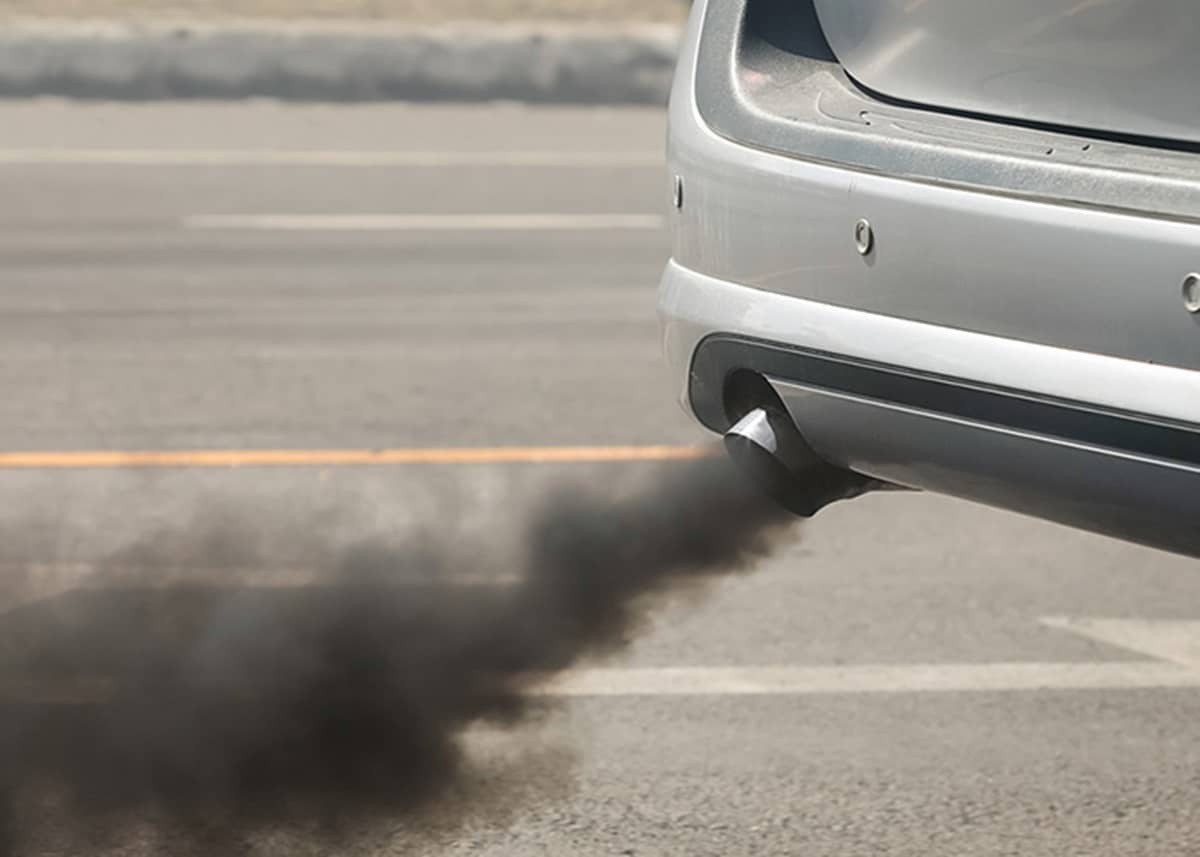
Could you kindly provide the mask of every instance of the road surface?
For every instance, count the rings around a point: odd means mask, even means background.
[[[374,106],[178,105],[114,106],[38,102],[0,106],[0,528],[9,611],[47,605],[91,575],[104,557],[145,532],[189,526],[217,508],[273,533],[336,517],[342,535],[393,533],[430,520],[477,528],[501,526],[548,481],[577,478],[601,486],[640,466],[623,462],[542,462],[547,450],[676,447],[705,440],[675,405],[676,389],[661,366],[652,295],[667,252],[662,225],[671,189],[661,164],[664,119],[659,111]],[[554,715],[523,733],[503,781],[517,808],[438,835],[402,829],[354,846],[369,853],[645,855],[1180,855],[1200,853],[1200,570],[1194,562],[935,496],[892,494],[830,508],[758,571],[662,606],[629,650],[565,679]],[[250,456],[235,468],[206,466],[197,449]],[[459,449],[436,463],[413,463],[413,450]],[[304,563],[280,548],[283,578]],[[374,450],[402,451],[398,463],[371,462]],[[88,455],[129,453],[122,467]]]

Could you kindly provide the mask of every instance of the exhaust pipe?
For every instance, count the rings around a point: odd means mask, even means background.
[[[811,517],[824,507],[839,500],[848,499],[885,486],[876,480],[835,466],[821,459],[810,447],[787,414],[773,408],[759,407],[750,411],[724,435],[724,447],[739,469],[780,505],[799,516]]]

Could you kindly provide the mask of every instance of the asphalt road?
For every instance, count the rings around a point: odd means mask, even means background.
[[[704,437],[681,413],[660,361],[652,294],[668,250],[654,217],[664,214],[669,188],[659,158],[664,130],[659,112],[473,108],[70,105],[52,102],[0,107],[0,453],[112,450],[468,448],[690,444]],[[943,498],[913,494],[869,497],[825,511],[757,571],[660,606],[631,647],[602,663],[601,692],[569,696],[544,720],[509,737],[487,764],[504,811],[447,805],[446,814],[468,813],[467,827],[413,829],[401,823],[320,853],[743,855],[785,854],[1106,855],[1200,854],[1200,693],[1193,668],[1200,648],[1200,570],[1194,562]],[[9,613],[54,607],[121,547],[152,532],[193,527],[220,511],[265,534],[259,556],[286,577],[305,564],[306,534],[335,532],[339,544],[430,523],[443,532],[505,533],[547,482],[619,483],[636,464],[504,464],[78,469],[67,454],[55,467],[0,471],[0,548]],[[751,694],[736,692],[763,667],[779,668],[783,686]],[[160,840],[143,835],[123,853],[177,852],[169,829]],[[301,853],[296,840],[263,838],[249,853]],[[674,668],[696,668],[684,693],[644,692],[679,678]],[[20,653],[0,616],[0,656]],[[41,831],[37,848],[62,852],[53,830]],[[0,684],[10,703],[21,689]]]

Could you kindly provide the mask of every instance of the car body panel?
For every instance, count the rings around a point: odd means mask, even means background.
[[[1180,289],[1188,274],[1200,267],[1200,223],[1079,204],[1069,205],[1015,193],[1008,185],[993,193],[964,193],[958,185],[894,175],[901,163],[887,160],[876,170],[826,160],[840,151],[847,158],[858,155],[848,143],[833,144],[820,160],[750,148],[712,129],[696,84],[677,89],[671,120],[670,160],[685,181],[688,204],[676,216],[672,255],[682,266],[722,279],[778,293],[947,326],[1188,368],[1200,368],[1200,324],[1183,306]],[[1107,181],[1107,167],[1098,173],[1078,166],[1061,175],[1059,195]],[[875,250],[865,258],[856,252],[853,229],[861,218],[871,223]],[[697,58],[714,59],[693,49],[695,55],[681,65],[678,80],[692,80]],[[874,145],[904,147],[904,139],[884,136]],[[924,165],[929,172],[947,164],[944,155]],[[1009,163],[996,166],[997,175],[1009,176],[1016,167]],[[820,142],[808,131],[796,141]],[[824,121],[840,129],[840,120],[826,115]],[[970,188],[987,187],[982,178]]]
[[[899,176],[748,145],[712,128],[698,102],[696,75],[706,3],[694,7],[671,101],[669,162],[684,183],[683,206],[672,216],[673,256],[660,285],[659,306],[669,364],[679,376],[684,405],[710,429],[722,432],[734,415],[721,413],[722,387],[739,365],[704,360],[705,344],[725,336],[888,367],[1027,400],[1059,403],[1077,415],[1095,411],[1097,422],[1082,438],[1023,426],[1001,411],[967,417],[815,383],[798,371],[762,371],[781,394],[804,437],[826,459],[881,479],[969,498],[1200,556],[1200,527],[1185,514],[1172,516],[1200,487],[1200,325],[1183,304],[1180,283],[1200,262],[1200,225],[1193,221],[1053,201]],[[1124,421],[1137,430],[1173,432],[1187,452],[1176,456],[1168,444],[1136,449],[1105,430]],[[868,253],[860,253],[853,236],[857,221],[869,220],[876,240]]]
[[[685,267],[768,291],[947,326],[1182,367],[1200,368],[1200,327],[1181,301],[1182,282],[1200,263],[1200,224],[1173,222],[960,191],[756,153],[684,137],[681,130],[674,150],[689,200],[674,232],[674,258]],[[857,253],[853,230],[860,219],[871,224],[874,248],[866,258]]]
[[[1200,38],[1200,18],[1193,0],[815,0],[828,43],[851,75],[873,90],[898,99],[976,113],[1120,134],[1200,142],[1200,54],[1194,49]]]

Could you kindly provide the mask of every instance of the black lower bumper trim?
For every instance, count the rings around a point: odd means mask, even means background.
[[[724,433],[737,415],[726,414],[724,394],[727,380],[734,371],[747,370],[780,380],[974,422],[1177,463],[1200,467],[1200,426],[1173,423],[1142,414],[1120,412],[1075,401],[1051,398],[1016,390],[986,386],[962,379],[918,373],[908,369],[717,333],[700,342],[693,359],[689,395],[694,412],[709,429]]]

